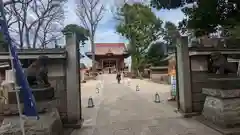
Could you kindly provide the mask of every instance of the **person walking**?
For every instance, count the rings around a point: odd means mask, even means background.
[[[109,74],[111,74],[111,68],[109,66],[108,71],[109,69]]]
[[[116,78],[118,82],[118,84],[120,84],[121,78],[121,74],[122,73],[118,72]]]

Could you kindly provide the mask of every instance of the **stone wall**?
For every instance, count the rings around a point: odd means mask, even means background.
[[[195,112],[201,112],[203,108],[203,106],[205,99],[205,95],[202,94],[202,88],[203,88],[207,85],[208,71],[207,73],[208,69],[207,56],[192,56],[190,57],[191,75],[191,79],[192,103],[192,111]]]
[[[169,74],[168,76],[168,74],[151,74],[150,76],[150,80],[156,83],[170,84]]]
[[[66,113],[67,109],[67,105],[66,90],[66,80],[65,76],[50,76],[49,79],[49,81],[54,88],[55,90],[55,97],[57,101],[57,107],[59,111],[61,117],[64,118],[66,117],[67,111]]]
[[[193,112],[200,112],[202,111],[206,95],[202,94],[202,88],[206,87],[208,84],[206,83],[208,83],[207,79],[208,77],[208,73],[206,72],[197,71],[193,71],[191,72],[192,86],[191,84],[192,88],[192,102]]]
[[[67,106],[66,89],[66,80],[65,69],[64,65],[65,61],[63,60],[52,60],[51,62],[51,66],[49,68],[49,82],[50,82],[52,87],[54,87],[55,93],[55,97],[57,101],[57,107],[59,111],[61,117],[64,118],[66,117],[67,112]]]
[[[202,112],[203,107],[206,96],[207,95],[202,94],[202,89],[205,88],[212,88],[212,87],[216,88],[220,88],[221,86],[222,85],[218,85],[214,84],[207,79],[211,78],[215,78],[230,77],[235,77],[235,75],[220,75],[212,73],[210,73],[202,71],[193,71],[191,72],[192,86],[192,102],[193,112]],[[224,86],[227,87],[231,87],[229,86]],[[228,85],[226,84],[225,84],[223,85]]]
[[[150,76],[150,80],[154,82],[159,83],[170,84],[170,80],[168,74],[168,67],[153,67],[152,69],[151,67]]]
[[[221,76],[213,73],[209,73],[208,70],[208,65],[207,61],[208,57],[207,55],[195,55],[197,56],[192,56],[190,57],[191,63],[190,61],[191,71],[191,83],[192,101],[192,111],[195,112],[202,112],[203,107],[206,96],[203,94],[202,93],[202,88],[207,88],[211,86],[212,85],[208,80],[208,78],[213,78],[211,77],[218,78],[223,77]]]
[[[127,77],[132,78],[133,74],[132,72],[125,71],[124,73],[124,77]]]

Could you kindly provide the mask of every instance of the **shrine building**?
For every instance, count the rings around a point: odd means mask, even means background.
[[[102,70],[105,71],[111,69],[121,70],[125,68],[125,66],[124,59],[128,57],[129,55],[129,54],[126,47],[124,43],[96,43],[95,46],[95,53],[96,67],[98,70]],[[91,59],[92,58],[92,54],[91,52],[87,52],[86,55],[87,56]]]

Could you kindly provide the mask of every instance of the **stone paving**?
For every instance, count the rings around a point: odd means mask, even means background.
[[[164,84],[160,84],[152,82],[148,79],[142,79],[144,80],[136,79],[131,79],[130,82],[130,86],[131,90],[136,91],[136,86],[138,85],[140,89],[141,90],[136,93],[150,102],[152,101],[154,97],[153,97],[156,92],[160,94],[158,95],[161,95],[161,100],[166,101],[170,96],[170,92],[171,86],[169,85]],[[125,86],[128,86],[128,79],[125,79],[123,82]]]
[[[168,98],[170,86],[153,83],[146,80],[140,80],[136,79],[132,80],[129,87],[126,82],[119,84],[118,85],[115,79],[115,75],[103,75],[98,79],[103,81],[103,87],[98,95],[96,92],[96,86],[98,83],[98,81],[92,81],[82,85],[82,90],[83,116],[85,120],[83,124],[83,129],[74,130],[73,135],[222,135],[215,131],[192,119],[181,118],[180,114],[174,112],[175,108],[167,103],[166,99]],[[87,104],[87,97],[92,96],[94,100],[95,106],[94,108],[86,108]],[[157,92],[159,92],[162,102],[160,103],[153,103],[154,97],[153,95]],[[140,91],[135,91],[135,88],[138,83],[140,86]]]

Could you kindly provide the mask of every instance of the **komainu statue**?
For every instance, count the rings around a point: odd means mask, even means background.
[[[25,72],[30,86],[33,87],[49,87],[50,85],[49,81],[48,80],[48,67],[47,69],[48,60],[49,60],[47,56],[39,56],[37,60],[32,63],[26,70]]]
[[[233,73],[237,73],[237,65],[234,63],[232,63],[228,62],[226,57],[219,52],[215,52],[217,53],[212,53],[210,56],[210,63],[212,68],[216,70],[213,71],[217,74],[224,74]]]

